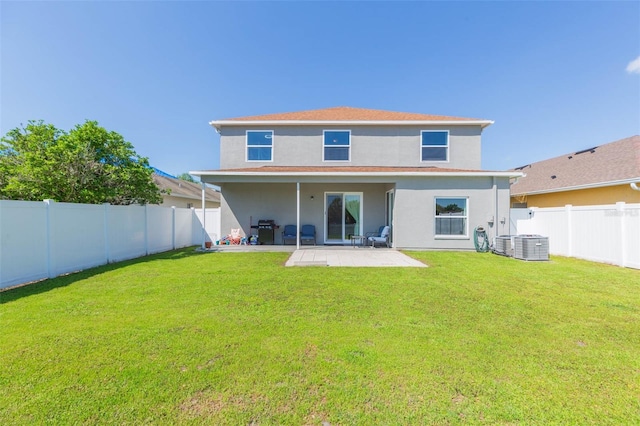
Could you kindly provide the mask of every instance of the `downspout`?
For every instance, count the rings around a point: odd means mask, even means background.
[[[638,187],[638,183],[634,182],[630,183],[631,190],[632,189],[638,191],[640,191],[640,187]]]
[[[493,219],[494,231],[494,239],[498,234],[497,230],[499,219],[498,213],[499,209],[499,202],[498,191],[497,180],[495,176],[493,176],[492,179],[493,188],[494,192],[494,199],[495,203],[494,208],[494,215]]]

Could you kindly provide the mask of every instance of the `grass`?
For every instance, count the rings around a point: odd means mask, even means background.
[[[430,268],[283,268],[288,253],[220,253],[198,254],[188,249],[98,268],[0,293],[0,424],[52,423],[57,424],[316,424],[592,424],[636,424],[640,422],[640,271],[558,257],[549,262],[523,262],[488,254],[445,252],[410,252]]]

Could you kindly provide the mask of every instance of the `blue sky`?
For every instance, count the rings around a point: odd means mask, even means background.
[[[208,121],[250,115],[344,106],[469,117],[496,120],[483,134],[483,169],[503,170],[631,136],[640,133],[640,63],[633,63],[640,58],[640,2],[142,2],[1,2],[0,7],[0,131],[2,135],[30,119],[42,119],[66,131],[90,118],[123,135],[153,165],[172,174],[219,167],[219,138]]]

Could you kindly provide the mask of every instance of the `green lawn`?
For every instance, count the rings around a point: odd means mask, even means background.
[[[288,253],[196,253],[191,248],[104,267],[0,293],[0,424],[52,423],[57,424],[274,424],[311,425],[440,424],[640,424],[640,271],[558,257],[549,262],[524,262],[489,254],[446,252],[409,252],[430,268],[284,268]]]

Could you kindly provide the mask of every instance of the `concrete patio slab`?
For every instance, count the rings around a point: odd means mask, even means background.
[[[328,266],[341,267],[426,267],[428,266],[394,249],[344,246],[302,246],[299,250],[294,246],[272,245],[262,245],[256,246],[243,245],[239,246],[216,246],[205,250],[197,249],[198,251],[217,252],[292,252],[284,266],[324,267]]]
[[[341,247],[339,248],[332,248],[323,247],[315,249],[311,248],[306,248],[294,251],[284,266],[322,266],[345,267],[426,267],[428,266],[400,252],[393,249],[380,249]]]

